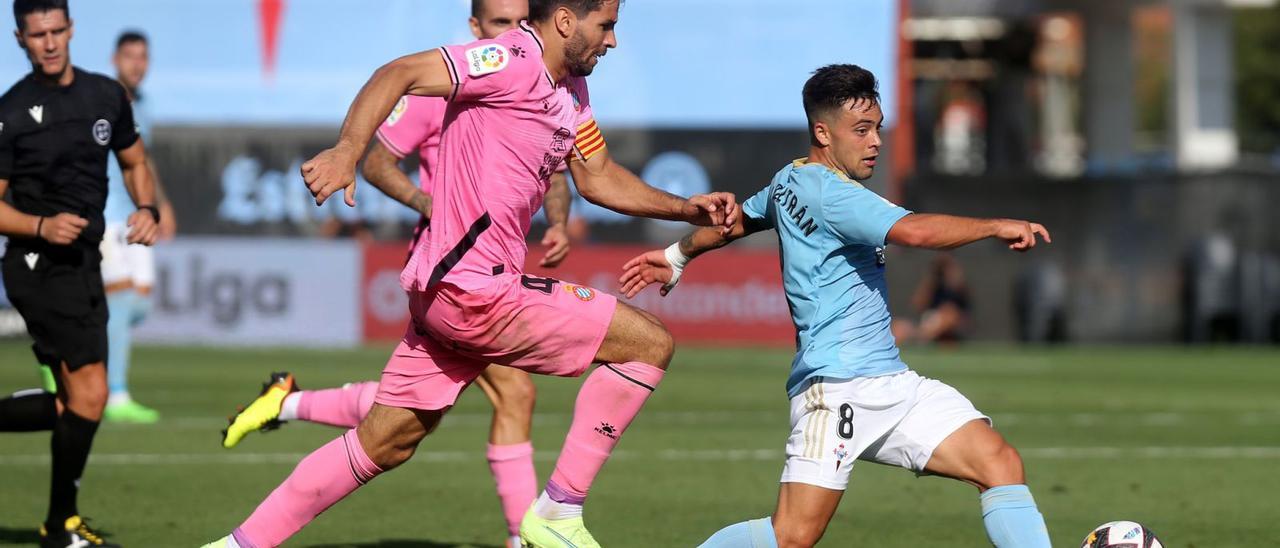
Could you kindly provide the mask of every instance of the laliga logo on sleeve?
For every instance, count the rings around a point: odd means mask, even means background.
[[[396,104],[387,119],[386,122],[388,126],[394,126],[404,115],[408,108],[408,102],[407,97],[402,96]]]
[[[493,73],[503,70],[508,64],[510,56],[506,48],[498,44],[492,44],[469,49],[465,54],[468,61],[470,76],[478,76]]]

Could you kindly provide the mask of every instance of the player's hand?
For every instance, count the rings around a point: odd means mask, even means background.
[[[561,224],[553,224],[548,227],[540,244],[548,248],[538,264],[542,267],[549,268],[553,268],[559,265],[567,256],[570,250],[571,243],[566,231],[565,225]]]
[[[728,235],[736,223],[739,211],[735,196],[731,193],[725,192],[714,192],[712,193],[692,196],[688,199],[685,212],[692,224],[707,226],[718,226],[721,230],[721,234]]]
[[[70,213],[60,213],[50,217],[44,217],[42,222],[37,222],[37,236],[52,244],[59,245],[68,245],[77,239],[80,234],[89,223],[86,219]]]
[[[129,229],[126,241],[130,244],[140,244],[149,246],[154,244],[156,240],[158,231],[158,225],[150,211],[143,209],[139,209],[130,215],[127,220],[127,225]]]
[[[1051,237],[1046,228],[1039,224],[1021,220],[1003,219],[997,228],[996,237],[1008,243],[1009,250],[1024,252],[1034,247],[1037,242],[1036,235],[1040,236],[1047,243],[1051,243]]]
[[[633,258],[624,265],[624,274],[619,278],[622,294],[631,299],[650,284],[661,283],[660,295],[665,296],[675,287],[679,280],[667,259],[664,250],[653,250]]]
[[[345,201],[348,206],[355,207],[355,167],[360,155],[352,152],[350,146],[340,143],[334,147],[323,151],[302,165],[301,174],[311,193],[315,197],[317,206],[322,205],[331,195],[345,188]]]
[[[167,200],[158,206],[161,216],[161,220],[158,227],[157,234],[157,240],[162,241],[167,241],[171,240],[176,236],[177,228],[176,217],[172,206]]]

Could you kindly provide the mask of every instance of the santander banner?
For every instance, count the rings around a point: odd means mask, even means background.
[[[660,297],[656,287],[649,287],[629,303],[659,316],[673,333],[678,344],[755,344],[775,346],[793,346],[795,334],[781,285],[778,257],[773,250],[745,250],[723,249],[698,258],[685,273],[678,288],[667,297]],[[400,339],[408,321],[407,300],[399,285],[398,277],[406,256],[407,244],[371,244],[365,248],[362,290],[364,336],[366,341],[382,341]],[[574,247],[567,259],[556,269],[544,269],[537,266],[543,250],[535,246],[530,249],[526,273],[586,285],[617,296],[622,265],[631,258],[652,248],[645,246],[579,246]]]

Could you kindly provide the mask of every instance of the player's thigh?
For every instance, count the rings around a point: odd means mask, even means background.
[[[776,510],[771,519],[779,548],[804,547],[813,546],[821,539],[841,500],[844,490],[831,489],[803,483],[788,482],[781,484]]]
[[[992,487],[1025,483],[1023,464],[1017,451],[985,420],[975,419],[962,426],[945,439],[935,450],[925,469],[927,473],[958,479],[972,484],[984,490]]]
[[[656,316],[625,303],[620,302],[616,308],[603,343],[596,355],[596,361],[608,363],[619,363],[637,361],[665,369],[669,363],[674,351],[674,342],[670,333]]]
[[[411,313],[429,335],[460,354],[479,360],[518,368],[534,373],[561,376],[581,375],[592,363],[607,334],[618,301],[615,297],[591,288],[558,280],[517,274],[495,276],[487,285],[464,289],[444,282],[428,293],[410,295]]]
[[[972,423],[979,423],[989,429],[989,418],[976,409],[971,402],[951,386],[934,379],[925,378],[910,372],[917,381],[913,405],[904,417],[881,439],[862,454],[861,459],[905,468],[920,474],[934,474],[957,478],[951,465],[937,465],[954,460],[951,448],[956,440],[967,440]]]

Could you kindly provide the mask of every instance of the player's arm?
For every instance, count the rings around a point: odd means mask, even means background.
[[[48,217],[42,217],[21,212],[4,200],[0,199],[0,234],[11,237],[28,238],[40,238],[57,245],[67,245],[74,241],[88,224],[87,220],[71,213],[62,213]],[[0,179],[0,198],[6,193],[9,182],[8,179]]]
[[[381,123],[385,120],[400,97],[410,95],[445,97],[453,91],[455,86],[440,50],[429,50],[399,58],[377,69],[355,98],[344,120],[338,142],[302,165],[302,175],[318,206],[334,193],[345,188],[345,201],[350,207],[355,205],[355,166]]]
[[[176,217],[172,204],[164,190],[164,185],[151,155],[147,155],[147,164],[152,177],[156,200],[160,213],[160,220],[157,230],[157,238],[161,240],[172,239],[176,234],[177,228]]]
[[[138,138],[131,145],[115,152],[123,175],[126,188],[134,203],[139,209],[129,216],[127,223],[130,229],[126,240],[130,243],[140,243],[144,245],[151,245],[155,242],[158,226],[159,211],[156,207],[156,194],[153,176],[142,139]]]
[[[736,240],[756,232],[770,228],[763,219],[749,216],[739,216],[726,234],[719,227],[705,227],[694,230],[666,249],[649,251],[630,260],[623,267],[625,273],[619,278],[622,294],[631,299],[650,284],[661,283],[660,294],[665,297],[678,283],[684,269],[691,260],[709,251],[723,247]]]
[[[736,200],[732,193],[718,192],[694,196],[687,199],[662,191],[647,184],[629,170],[613,161],[606,147],[602,147],[586,158],[576,155],[571,156],[569,166],[579,193],[590,202],[627,215],[660,219],[684,221],[701,226],[716,226],[725,233],[731,231],[739,216]]]
[[[1012,219],[985,219],[936,214],[914,213],[901,218],[890,228],[885,239],[889,243],[902,246],[941,250],[952,249],[988,238],[1004,240],[1013,251],[1026,251],[1037,245],[1036,234],[1048,242],[1052,240],[1046,228],[1037,223]]]
[[[376,139],[365,156],[362,167],[362,174],[373,186],[388,196],[418,212],[429,220],[431,216],[432,198],[418,188],[399,166],[400,159],[386,146]]]
[[[572,198],[566,175],[561,170],[552,174],[549,188],[544,197],[543,208],[548,222],[548,226],[540,243],[548,248],[539,263],[542,267],[552,268],[559,265],[569,253],[571,244],[567,229]]]

